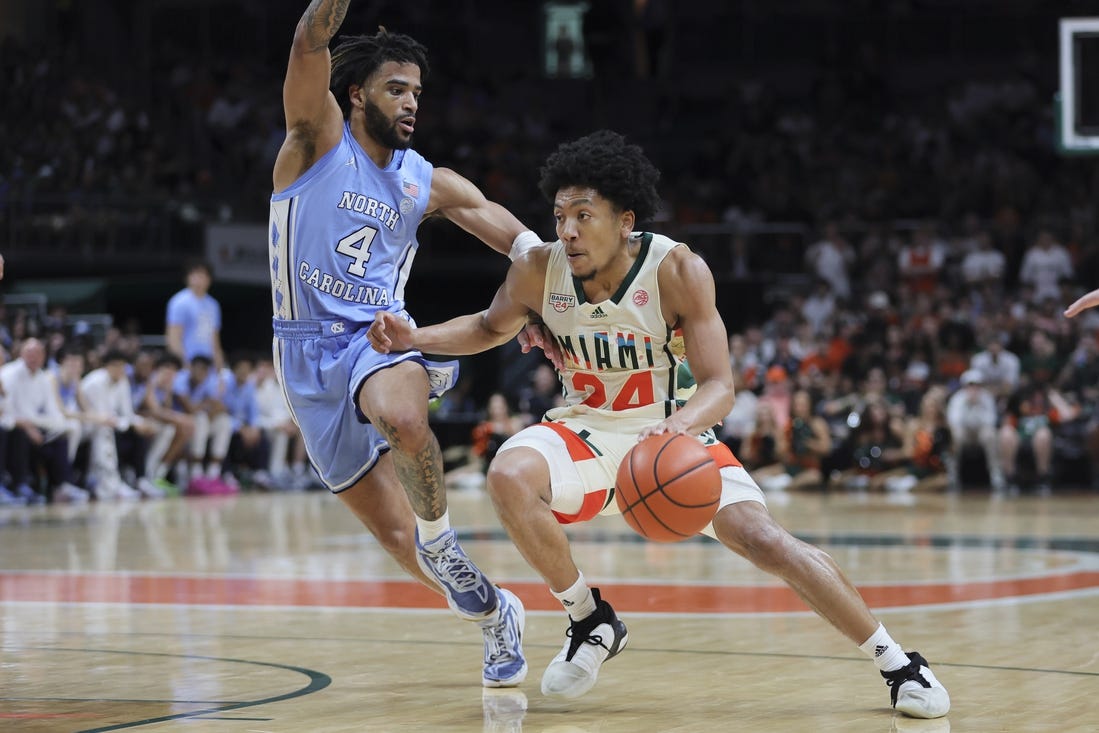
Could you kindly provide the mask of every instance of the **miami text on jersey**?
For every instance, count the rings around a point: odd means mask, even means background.
[[[641,335],[641,362],[639,358],[637,338],[632,332],[617,332],[613,335],[605,330],[586,333],[577,334],[575,344],[572,336],[557,336],[561,350],[568,362],[584,370],[602,371],[610,369],[623,369],[634,370],[654,367],[653,346],[651,336]]]

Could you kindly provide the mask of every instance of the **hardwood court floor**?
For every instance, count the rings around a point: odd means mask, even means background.
[[[529,679],[517,690],[483,692],[480,683],[481,633],[452,617],[432,594],[409,582],[334,498],[324,493],[252,495],[133,504],[0,510],[0,731],[184,731],[228,733],[313,733],[348,731],[627,733],[724,730],[774,732],[1099,731],[1099,532],[1095,520],[1099,497],[1091,494],[995,501],[983,495],[905,497],[800,494],[772,501],[772,512],[795,533],[830,550],[900,642],[927,655],[953,697],[948,719],[924,722],[894,715],[887,691],[871,662],[799,602],[785,587],[707,539],[663,546],[641,542],[615,517],[570,529],[578,562],[630,626],[630,647],[604,667],[596,689],[578,701],[550,701],[538,690],[542,670],[564,641],[565,615],[503,535],[483,494],[452,492],[450,511],[468,552],[498,581],[514,589],[526,603]]]

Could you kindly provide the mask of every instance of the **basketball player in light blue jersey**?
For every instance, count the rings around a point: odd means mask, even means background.
[[[546,696],[576,698],[592,689],[603,663],[624,651],[628,629],[596,587],[591,589],[574,561],[562,524],[589,520],[598,513],[618,513],[612,492],[619,463],[637,441],[653,434],[680,433],[695,436],[713,452],[723,478],[719,509],[704,533],[786,583],[811,607],[874,661],[889,687],[894,708],[916,718],[939,718],[949,712],[949,695],[918,652],[905,652],[872,614],[856,589],[828,553],[791,535],[769,513],[762,491],[731,452],[713,438],[712,429],[730,410],[734,396],[725,325],[717,309],[713,276],[703,260],[682,244],[654,233],[636,231],[635,225],[652,217],[659,205],[656,170],[638,146],[607,130],[561,145],[541,170],[540,189],[552,203],[559,241],[531,248],[514,262],[487,310],[424,328],[382,313],[368,331],[375,348],[396,353],[415,348],[442,354],[473,354],[506,342],[536,312],[561,343],[565,406],[548,411],[544,420],[510,437],[499,449],[487,472],[488,490],[504,526],[525,559],[542,576],[571,618],[564,645],[543,673],[541,689]],[[680,329],[694,384],[681,405],[681,379],[674,335]]]
[[[405,317],[404,289],[417,248],[416,229],[426,216],[443,216],[505,255],[540,240],[500,205],[489,202],[471,182],[449,169],[435,168],[410,148],[427,61],[424,47],[408,36],[387,32],[346,38],[330,53],[328,45],[344,19],[349,0],[313,0],[297,25],[283,88],[287,135],[274,164],[269,236],[274,318],[274,359],[294,419],[301,429],[311,461],[324,481],[406,571],[431,588],[442,591],[456,616],[479,623],[485,638],[483,684],[487,687],[513,687],[525,678],[527,667],[521,648],[524,608],[514,593],[495,587],[463,552],[449,523],[440,447],[428,424],[428,397],[449,387],[455,374],[431,370],[419,351],[385,355],[372,350],[365,331],[380,311]]]
[[[224,365],[224,356],[220,339],[221,321],[221,307],[209,293],[213,275],[208,263],[201,261],[189,262],[186,269],[186,287],[178,292],[169,300],[166,311],[166,340],[168,349],[188,365],[195,356],[209,357],[218,370]]]

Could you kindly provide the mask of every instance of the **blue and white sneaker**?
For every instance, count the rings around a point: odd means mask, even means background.
[[[511,591],[497,587],[498,605],[498,612],[480,623],[484,638],[483,686],[489,688],[513,687],[518,685],[525,679],[527,672],[527,664],[522,651],[522,639],[525,623],[525,610],[520,599]]]
[[[453,529],[449,529],[439,537],[422,545],[417,531],[417,563],[426,575],[434,579],[444,592],[449,606],[461,619],[473,621],[482,621],[496,610],[497,596],[494,586],[458,545],[457,537]]]

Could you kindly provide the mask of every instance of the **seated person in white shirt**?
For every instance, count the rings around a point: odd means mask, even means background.
[[[81,394],[80,381],[84,374],[85,364],[85,355],[79,350],[63,347],[55,355],[56,364],[52,370],[57,383],[63,411],[67,420],[68,434],[69,460],[76,465],[78,448],[81,444],[90,439],[95,420],[88,414]]]
[[[199,355],[192,358],[188,368],[176,376],[173,392],[183,411],[190,415],[194,422],[194,431],[191,442],[188,490],[200,493],[210,493],[210,489],[202,484],[217,484],[216,489],[220,492],[230,487],[222,481],[222,467],[227,454],[233,430],[232,421],[223,400],[224,384],[219,373],[212,369],[212,360],[208,357]]]
[[[965,447],[969,445],[979,445],[984,452],[992,490],[998,494],[1004,492],[1007,487],[999,455],[1000,447],[997,431],[1000,420],[1000,412],[994,395],[983,383],[982,372],[971,368],[961,375],[959,388],[949,399],[946,405],[946,417],[951,436],[953,459],[948,466],[949,484],[954,491],[960,488],[959,473]]]
[[[80,382],[80,394],[87,413],[95,421],[90,431],[89,478],[95,481],[97,499],[137,499],[142,497],[159,498],[165,493],[144,476],[145,465],[145,438],[153,436],[158,427],[134,413],[130,382],[127,373],[127,359],[120,351],[108,351],[103,358],[103,366],[88,373]],[[123,481],[120,468],[126,464],[133,471],[138,483],[136,488]]]
[[[83,503],[89,500],[89,493],[73,483],[72,465],[69,456],[68,431],[70,426],[64,413],[56,380],[52,374],[44,369],[46,355],[45,346],[37,339],[31,338],[24,341],[20,350],[20,358],[0,368],[0,381],[7,396],[4,420],[11,429],[9,447],[9,466],[16,494],[32,502],[41,503],[40,495],[30,483],[39,466],[44,467],[48,477],[47,498],[59,503]]]
[[[304,489],[313,483],[313,479],[306,467],[306,451],[299,429],[292,419],[284,393],[276,378],[273,362],[269,359],[262,359],[257,363],[254,380],[256,387],[255,392],[259,415],[258,423],[270,444],[270,455],[268,470],[277,489]]]

